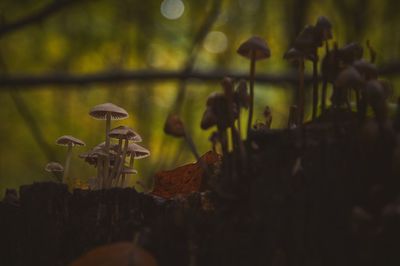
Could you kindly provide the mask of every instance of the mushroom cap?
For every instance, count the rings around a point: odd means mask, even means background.
[[[237,106],[246,108],[246,110],[249,106],[250,102],[250,97],[248,93],[246,80],[242,79],[239,82],[239,83],[234,94],[235,101],[237,105]]]
[[[63,146],[69,146],[67,145],[78,146],[85,146],[85,143],[83,141],[76,138],[72,136],[68,135],[65,135],[60,137],[56,140],[56,144]]]
[[[164,132],[169,135],[176,137],[183,137],[186,135],[183,122],[182,121],[178,115],[174,114],[173,114],[168,115],[168,116],[164,126]]]
[[[357,71],[359,71],[360,74],[364,75],[366,79],[373,79],[377,78],[378,74],[377,69],[375,65],[362,59],[354,62],[353,65]]]
[[[317,19],[316,25],[314,25],[318,28],[326,29],[330,29],[332,28],[332,24],[327,17],[323,16],[319,16]]]
[[[252,59],[252,53],[254,50],[255,54],[254,60],[255,59],[256,61],[262,59],[269,58],[271,55],[270,49],[266,41],[262,38],[258,36],[253,36],[246,41],[241,44],[237,51],[237,53],[247,58]]]
[[[358,60],[362,58],[363,54],[363,47],[359,44],[355,42],[353,42],[348,44],[347,44],[338,50],[340,58],[346,63],[352,63],[356,60]]]
[[[135,143],[130,143],[128,146],[127,153],[130,157],[131,156],[133,155],[135,159],[140,159],[145,158],[150,156],[150,151],[147,149]]]
[[[315,27],[319,33],[320,35],[319,37],[321,41],[332,39],[332,25],[330,21],[324,16],[319,16],[316,23]]]
[[[123,174],[136,174],[138,173],[136,169],[124,166],[121,172]]]
[[[89,115],[90,115],[94,118],[100,120],[106,120],[107,115],[109,112],[111,116],[111,120],[121,120],[126,118],[129,116],[126,110],[114,104],[110,103],[104,103],[95,106],[90,110]]]
[[[293,47],[301,51],[306,54],[307,54],[314,50],[318,46],[320,46],[320,44],[318,40],[317,40],[315,27],[310,25],[307,25],[303,30],[297,37],[295,40]]]
[[[49,162],[45,167],[45,171],[50,172],[63,172],[64,170],[64,168],[60,163],[56,162]]]
[[[125,126],[122,125],[110,130],[109,135],[112,138],[120,139],[124,139],[126,138],[129,140],[136,142],[141,142],[142,140],[141,136],[134,130],[132,128]]]
[[[335,85],[338,87],[343,88],[355,88],[362,84],[363,80],[359,72],[352,66],[348,66],[340,72],[338,76],[335,81]]]
[[[385,89],[382,85],[378,80],[369,80],[366,84],[364,88],[365,91],[370,104],[373,106],[375,106],[385,101],[387,97],[387,95]]]
[[[296,48],[293,47],[286,51],[283,58],[287,60],[292,62],[298,60],[304,56],[304,53],[299,50]]]

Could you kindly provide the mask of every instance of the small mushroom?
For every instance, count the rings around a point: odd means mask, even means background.
[[[122,108],[111,103],[105,103],[103,104],[97,105],[90,110],[89,114],[94,118],[100,120],[106,120],[105,137],[105,152],[108,153],[110,142],[109,132],[110,130],[111,124],[111,120],[119,120],[124,119],[128,117],[128,113]],[[105,165],[104,174],[105,178],[108,179],[109,172],[109,160],[107,156]]]
[[[256,61],[269,58],[271,55],[270,49],[267,44],[265,40],[257,36],[253,36],[239,46],[237,53],[249,59],[250,59],[250,75],[249,79],[250,83],[250,104],[247,129],[248,134],[251,128],[252,120],[254,105],[254,85],[255,69],[255,65]]]
[[[110,131],[109,133],[109,137],[112,138],[118,139],[117,153],[118,153],[116,167],[114,167],[111,176],[112,178],[116,178],[118,177],[117,173],[120,168],[123,161],[121,163],[120,159],[121,157],[124,161],[124,153],[126,157],[126,150],[128,147],[129,141],[137,142],[141,142],[142,140],[141,136],[134,130],[133,129],[126,126],[118,126]],[[123,151],[122,148],[122,142],[125,140],[124,150]]]
[[[131,157],[130,158],[129,167],[133,169],[134,161],[136,159],[141,159],[146,158],[150,156],[150,151],[147,149],[135,143],[129,143],[127,151],[127,156]],[[121,185],[123,185],[125,181],[125,175],[124,171],[121,171],[122,178],[121,179]]]
[[[127,154],[128,147],[129,145],[129,141],[137,142],[141,142],[143,140],[142,139],[138,133],[136,132],[131,128],[125,126],[121,126],[112,130],[109,134],[110,137],[112,137],[125,140],[124,141],[124,147],[122,153],[120,152],[121,148],[119,148],[119,153],[117,157],[117,162],[112,173],[111,178],[119,179],[118,178],[121,173]]]
[[[59,174],[62,174],[60,173],[64,172],[64,168],[60,163],[56,162],[49,162],[45,167],[45,171],[52,173],[58,180],[59,181],[63,180],[62,179]]]
[[[349,89],[354,89],[356,96],[357,109],[359,110],[360,106],[360,99],[359,90],[363,84],[363,80],[359,72],[352,66],[348,66],[340,72],[334,84],[334,91],[332,97],[332,101],[335,105],[339,106],[345,103],[350,110],[350,105],[348,99],[348,93],[347,93]]]
[[[312,119],[314,120],[317,114],[318,98],[318,55],[317,51],[318,47],[322,45],[322,41],[323,37],[321,36],[318,28],[308,24],[298,36],[295,41],[293,46],[297,49],[302,52],[304,56],[302,61],[301,59],[299,62],[302,70],[301,79],[304,80],[304,60],[307,59],[311,60],[313,64],[313,77],[312,81],[313,85],[313,89],[312,93],[313,97],[312,106]],[[301,122],[303,121],[303,117],[301,117]],[[304,113],[304,108],[303,110],[299,110]],[[303,116],[305,114],[299,113]]]
[[[195,157],[198,162],[200,159],[200,157],[194,144],[192,139],[188,133],[186,131],[183,123],[179,116],[175,114],[170,114],[167,118],[167,119],[164,126],[164,132],[168,135],[170,135],[176,137],[183,137],[187,143],[191,151]]]
[[[366,84],[364,88],[366,100],[367,102],[372,108],[379,126],[383,126],[385,124],[387,117],[387,113],[388,113],[386,101],[387,97],[387,94],[384,87],[382,85],[378,80],[371,80],[366,83]]]
[[[353,65],[358,72],[363,76],[366,81],[373,79],[377,79],[378,75],[378,73],[377,69],[375,65],[362,59],[356,61],[355,62],[354,60]]]
[[[297,125],[301,125],[303,121],[304,113],[304,97],[305,99],[304,92],[304,63],[305,53],[294,47],[288,50],[284,55],[284,59],[288,60],[290,62],[297,62],[298,64],[298,75],[299,85],[297,93],[297,103],[298,109],[296,123]]]
[[[46,171],[51,173],[58,172],[63,172],[64,170],[64,168],[60,163],[56,162],[48,162],[50,163],[46,164],[45,169]]]
[[[119,181],[117,178],[116,183],[117,186],[119,182],[120,183],[119,186],[121,187],[125,187],[125,179],[126,175],[136,174],[138,173],[136,169],[129,167],[124,166],[121,172],[121,175],[122,177],[120,182],[117,181]]]
[[[363,54],[363,49],[361,45],[355,42],[353,42],[346,45],[338,50],[339,56],[341,60],[345,64],[352,64],[354,61],[359,60],[362,58]]]
[[[332,30],[332,25],[328,18],[327,18],[324,16],[319,16],[315,25],[316,30],[319,36],[319,41],[321,41],[321,45],[323,41],[325,41],[327,46],[327,41],[333,37]]]
[[[245,80],[241,78],[234,94],[234,100],[236,104],[238,111],[237,109],[238,115],[238,129],[240,140],[241,138],[241,133],[242,135],[241,128],[242,130],[241,124],[240,113],[242,108],[248,109],[249,108],[250,100],[250,96],[248,95],[247,88],[247,84]]]
[[[85,146],[84,142],[74,137],[67,135],[65,135],[60,137],[56,140],[56,144],[63,146],[67,146],[68,147],[66,159],[64,168],[63,183],[68,183],[69,174],[70,162],[72,154],[72,147],[77,146]]]

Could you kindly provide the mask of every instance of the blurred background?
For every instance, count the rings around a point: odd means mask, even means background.
[[[284,78],[295,69],[281,58],[296,36],[306,24],[314,24],[319,15],[327,16],[332,21],[334,38],[340,46],[355,40],[364,45],[368,38],[377,53],[377,66],[384,73],[383,77],[392,83],[394,91],[391,101],[396,103],[400,78],[400,31],[399,0],[330,0],[320,1],[298,0],[175,0],[153,1],[131,0],[51,0],[0,0],[0,196],[6,188],[13,188],[36,181],[53,181],[53,176],[43,170],[48,161],[57,161],[64,163],[66,148],[54,144],[60,135],[72,135],[86,142],[87,146],[75,149],[71,167],[71,176],[83,180],[95,174],[95,169],[82,161],[77,156],[104,140],[104,122],[92,119],[88,114],[91,107],[104,102],[111,102],[126,109],[130,115],[129,119],[113,122],[112,127],[124,124],[136,129],[144,139],[141,145],[149,149],[153,155],[135,163],[139,173],[130,182],[140,180],[149,188],[152,184],[152,177],[157,171],[171,169],[194,160],[183,140],[163,135],[163,125],[167,114],[172,111],[180,114],[191,134],[201,154],[211,149],[208,138],[212,130],[202,131],[199,126],[207,96],[213,91],[220,90],[219,80],[224,75],[248,75],[249,61],[235,54],[239,44],[254,34],[266,39],[272,51],[271,58],[257,63],[257,74],[266,77],[267,82],[256,82],[254,120],[261,119],[264,106],[269,105],[272,110],[274,128],[285,127],[295,86]],[[312,65],[307,62],[306,68],[309,73]]]

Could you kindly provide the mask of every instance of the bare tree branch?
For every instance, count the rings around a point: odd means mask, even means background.
[[[218,81],[227,76],[234,78],[248,78],[248,73],[239,73],[224,71],[215,71],[209,72],[195,71],[191,72],[181,71],[163,71],[139,70],[137,71],[109,71],[90,74],[64,74],[22,75],[14,75],[0,76],[0,90],[8,89],[6,87],[16,86],[28,88],[41,86],[52,85],[62,86],[75,85],[107,84],[117,82],[140,81],[150,81],[148,82],[164,80],[182,80],[190,79],[194,82],[211,81]],[[288,73],[280,75],[257,75],[256,80],[260,82],[269,83],[297,82],[297,77],[295,73]],[[307,80],[311,79],[307,76]]]
[[[10,74],[0,76],[0,90],[7,90],[11,87],[16,86],[21,87],[18,89],[26,89],[36,87],[52,85],[63,87],[68,86],[100,84],[108,84],[112,83],[134,81],[149,82],[169,80],[191,80],[192,82],[215,81],[220,81],[223,77],[228,76],[237,79],[248,78],[248,74],[229,71],[228,70],[202,71],[193,71],[189,72],[185,70],[181,71],[138,70],[134,71],[119,70],[117,71],[107,71],[90,74],[78,74],[54,73],[37,75],[29,74]],[[262,74],[256,75],[256,81],[262,83],[278,84],[285,83],[297,83],[297,74],[294,72],[288,72],[281,74]],[[378,69],[380,75],[387,77],[400,74],[400,62],[394,62],[389,64],[384,65]],[[311,75],[305,75],[305,82],[311,82]]]
[[[49,4],[41,9],[16,21],[0,26],[0,37],[29,25],[31,25],[35,23],[39,23],[44,20],[48,17],[57,12],[61,10],[68,5],[80,2],[76,0],[54,0]]]

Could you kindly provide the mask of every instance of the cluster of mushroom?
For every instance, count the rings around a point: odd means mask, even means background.
[[[296,97],[297,101],[295,108],[292,108],[292,111],[297,110],[296,116],[293,120],[300,127],[304,120],[304,110],[305,100],[304,81],[305,61],[308,60],[312,62],[313,66],[313,94],[312,117],[313,121],[317,117],[318,95],[318,63],[319,59],[318,52],[318,48],[323,46],[325,44],[326,53],[329,53],[329,45],[328,41],[332,38],[332,25],[326,17],[319,16],[315,25],[307,25],[295,40],[291,48],[284,54],[284,58],[289,61],[298,65],[299,73],[299,86]],[[322,105],[325,109],[326,88],[326,84],[322,93]]]
[[[142,141],[141,136],[131,128],[126,126],[121,126],[111,129],[111,121],[124,119],[128,117],[128,113],[122,108],[110,103],[105,103],[96,106],[91,109],[89,113],[93,118],[106,121],[105,132],[105,141],[92,148],[90,151],[79,155],[79,157],[85,160],[88,164],[93,165],[97,168],[97,176],[88,181],[91,189],[102,189],[114,187],[124,187],[126,176],[131,174],[135,174],[138,172],[133,168],[134,160],[149,157],[150,151],[136,143]],[[64,170],[63,183],[71,184],[71,179],[68,171],[71,158],[71,148],[76,145],[85,146],[84,142],[73,137],[69,136],[62,136],[57,140],[57,144],[68,146],[68,152],[66,162],[64,168],[59,164],[54,162],[50,163],[45,167],[47,171],[55,172]],[[129,159],[129,163],[126,163],[127,159]]]

